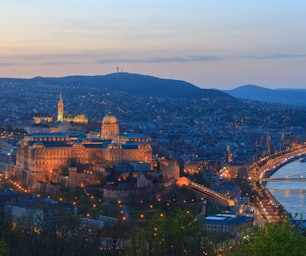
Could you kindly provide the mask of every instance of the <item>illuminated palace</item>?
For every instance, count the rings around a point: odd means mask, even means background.
[[[25,136],[23,140],[19,142],[17,149],[16,164],[19,171],[18,178],[24,185],[33,190],[36,190],[38,182],[47,182],[49,181],[58,182],[63,169],[69,165],[69,161],[73,160],[78,163],[83,164],[87,164],[91,169],[119,163],[137,163],[146,165],[149,170],[152,164],[152,149],[150,143],[150,138],[142,134],[132,133],[120,133],[118,123],[116,117],[109,112],[102,120],[100,134],[94,138],[88,134],[71,132],[62,133],[36,134]],[[61,103],[62,101],[60,97],[58,112],[58,119],[63,121],[63,109]]]

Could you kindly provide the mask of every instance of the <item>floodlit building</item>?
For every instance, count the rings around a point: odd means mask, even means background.
[[[37,186],[37,182],[49,182],[47,181],[57,182],[60,174],[62,174],[63,168],[68,166],[71,161],[89,166],[90,169],[93,166],[112,165],[120,163],[135,163],[140,162],[149,164],[151,169],[152,163],[152,149],[150,143],[150,138],[142,134],[132,133],[120,133],[119,129],[119,125],[115,116],[109,113],[102,119],[100,137],[89,137],[86,133],[80,132],[71,132],[40,134],[33,134],[26,136],[19,143],[17,147],[16,164],[19,170],[18,176],[23,185],[36,191]],[[60,98],[58,120],[62,119],[62,106]]]
[[[64,112],[64,103],[62,98],[62,94],[60,92],[60,95],[58,103],[58,108],[57,121],[60,122],[70,122],[83,124],[87,124],[88,122],[88,118],[83,114],[79,114],[75,116],[71,115],[72,114],[65,115]]]

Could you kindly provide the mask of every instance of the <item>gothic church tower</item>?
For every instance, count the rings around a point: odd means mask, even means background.
[[[64,104],[62,98],[62,94],[60,91],[60,97],[58,103],[58,112],[57,121],[62,122],[63,122],[64,116]]]

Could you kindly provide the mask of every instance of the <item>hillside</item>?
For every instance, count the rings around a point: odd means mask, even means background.
[[[283,104],[296,105],[306,105],[306,89],[269,89],[262,87],[254,85],[245,85],[234,89],[223,91],[236,98],[254,100],[264,102],[279,103]]]
[[[29,85],[41,84],[56,85],[60,88],[61,86],[74,84],[83,87],[87,86],[106,89],[113,91],[122,91],[134,96],[146,96],[162,98],[223,98],[232,99],[232,97],[222,91],[211,89],[202,89],[190,83],[184,81],[169,79],[165,79],[144,75],[119,72],[111,74],[99,76],[72,76],[57,78],[36,77],[31,79],[16,79],[4,78],[0,79],[1,84],[6,83],[8,84],[12,82],[16,84]]]

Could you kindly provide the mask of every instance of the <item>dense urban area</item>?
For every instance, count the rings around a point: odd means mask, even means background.
[[[283,246],[295,248],[294,255],[302,255],[305,250],[305,234],[298,224],[294,225],[286,210],[277,202],[265,187],[265,181],[275,169],[293,159],[303,157],[306,147],[306,107],[241,100],[230,97],[174,98],[135,96],[123,91],[106,89],[96,86],[85,86],[80,83],[47,83],[37,77],[36,84],[24,86],[23,81],[11,79],[0,83],[0,124],[1,130],[0,153],[0,204],[1,210],[0,255],[78,255],[263,255],[260,250],[270,251],[277,255],[284,255],[283,248],[273,241],[287,241]],[[49,171],[35,167],[45,166],[46,156],[39,156],[35,150],[45,153],[49,147],[55,150],[49,161],[52,166],[60,159],[61,165]],[[103,127],[116,127],[118,121],[121,139],[114,142],[107,136],[103,138]],[[63,160],[62,151],[65,146],[76,150]],[[111,153],[106,159],[107,152],[117,152],[115,158]],[[61,117],[61,103],[64,111]],[[123,138],[130,141],[122,143]]]

